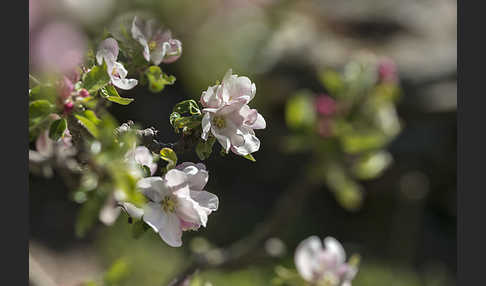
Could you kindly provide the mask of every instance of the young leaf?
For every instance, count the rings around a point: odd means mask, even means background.
[[[101,96],[112,102],[123,105],[127,105],[131,103],[135,99],[131,98],[125,98],[120,96],[117,91],[115,87],[111,85],[108,85],[100,89],[100,92]]]
[[[166,169],[169,170],[175,167],[177,163],[177,156],[175,152],[172,149],[168,148],[163,148],[160,152],[161,159],[168,162]]]
[[[211,155],[213,146],[215,142],[216,138],[212,136],[205,141],[201,139],[200,139],[195,149],[196,153],[200,160],[202,160],[202,161],[206,159]]]
[[[176,79],[173,75],[169,76],[162,72],[162,71],[159,66],[150,66],[146,71],[145,73],[147,77],[149,84],[149,90],[152,92],[156,93],[161,91],[164,89],[165,85],[173,85]]]
[[[37,119],[35,118],[46,116],[54,111],[55,108],[53,104],[52,105],[49,101],[42,99],[40,100],[36,100],[29,103],[29,119],[32,120]]]
[[[316,117],[316,113],[313,98],[309,92],[305,91],[299,91],[296,95],[292,97],[288,100],[286,105],[285,116],[286,122],[289,127],[293,129],[302,129],[307,130],[312,129],[315,123]]]
[[[83,80],[82,85],[83,88],[87,89],[90,94],[93,94],[110,82],[110,78],[107,72],[107,69],[105,61],[102,66],[97,66],[92,67],[90,71],[83,76]]]
[[[53,121],[49,129],[49,136],[52,140],[56,141],[60,139],[63,135],[67,127],[67,124],[66,119],[63,118]]]
[[[253,162],[256,162],[256,159],[250,154],[246,154],[248,155],[243,156],[244,158],[249,160]]]
[[[97,125],[100,121],[96,116],[93,111],[89,110],[87,110],[81,115],[76,114],[75,116],[79,121],[89,132],[92,135],[96,138],[99,136],[99,131]]]
[[[344,84],[340,74],[332,70],[326,70],[322,72],[319,75],[321,82],[328,91],[330,93],[334,95],[338,94],[343,88]]]

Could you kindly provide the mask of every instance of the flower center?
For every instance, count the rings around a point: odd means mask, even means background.
[[[163,210],[167,213],[169,212],[172,213],[175,211],[177,204],[177,202],[174,197],[166,196],[160,203]]]
[[[212,121],[213,121],[213,123],[216,127],[220,129],[225,127],[226,125],[225,119],[221,116],[215,116]]]
[[[157,44],[156,42],[152,40],[153,41],[150,41],[148,45],[149,45],[149,50],[152,51],[156,48]]]
[[[111,74],[115,77],[119,78],[120,76],[116,69],[113,69]]]

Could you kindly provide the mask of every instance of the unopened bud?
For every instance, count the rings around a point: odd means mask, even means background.
[[[74,107],[74,106],[73,102],[69,101],[68,103],[67,101],[64,105],[64,112],[66,113],[70,113]]]
[[[89,96],[90,95],[88,91],[87,90],[83,88],[84,89],[79,90],[78,94],[79,96],[84,98]]]

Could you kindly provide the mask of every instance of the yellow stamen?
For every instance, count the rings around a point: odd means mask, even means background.
[[[168,212],[173,213],[175,210],[177,205],[177,201],[173,198],[169,196],[167,196],[160,202],[162,209],[166,212]]]

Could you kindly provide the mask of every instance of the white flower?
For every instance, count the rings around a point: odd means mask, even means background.
[[[131,29],[132,37],[142,45],[143,49],[143,55],[146,60],[158,66],[161,62],[166,63],[170,63],[175,61],[182,55],[182,45],[180,41],[176,39],[172,39],[171,32],[168,30],[163,31],[157,24],[155,19],[145,21],[134,16]]]
[[[201,225],[205,227],[210,213],[217,210],[219,202],[217,196],[213,194],[203,190],[208,180],[208,174],[203,164],[197,164],[186,162],[167,172],[164,177],[152,177],[144,178],[137,182],[137,186],[140,190],[150,201],[145,205],[143,220],[159,234],[164,241],[171,246],[178,247],[182,245],[182,232],[188,230],[197,230]]]
[[[144,146],[140,146],[136,147],[130,151],[125,155],[125,159],[130,163],[128,164],[137,164],[139,165],[148,167],[150,171],[151,175],[152,175],[156,172],[157,168],[157,163],[154,162],[152,153],[149,149]],[[133,168],[137,168],[137,166],[132,166]]]
[[[113,224],[116,220],[121,212],[122,207],[130,217],[136,219],[140,219],[143,215],[143,209],[139,208],[132,204],[124,201],[126,196],[122,191],[115,190],[106,200],[99,214],[99,218],[102,223],[109,226]]]
[[[258,113],[256,109],[250,109],[248,103],[254,98],[256,91],[256,86],[247,77],[243,76],[233,75],[231,68],[225,75],[221,84],[209,87],[202,95],[200,101],[204,108],[203,110],[204,116],[202,120],[202,139],[207,140],[210,131],[227,152],[231,149],[235,153],[243,156],[257,151],[260,146],[260,141],[255,135],[253,129],[265,129],[266,123],[262,115]]]
[[[116,40],[112,38],[108,38],[103,40],[99,46],[96,56],[96,60],[100,66],[103,62],[103,60],[106,62],[108,75],[109,75],[112,83],[117,87],[121,89],[127,90],[131,89],[137,85],[138,81],[135,79],[125,79],[128,73],[122,64],[116,61],[119,53],[119,49],[118,44]]]
[[[323,248],[321,240],[315,236],[311,236],[300,243],[296,250],[294,259],[297,270],[304,280],[313,283],[324,283],[324,285],[341,286],[351,286],[351,282],[357,272],[356,267],[345,263],[345,252],[341,244],[335,239],[331,237],[325,237],[324,242],[325,248]]]

